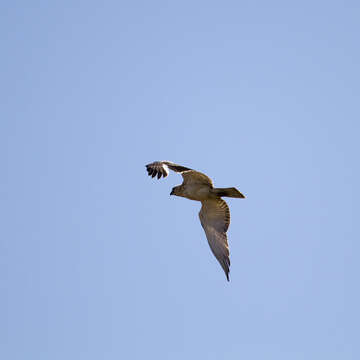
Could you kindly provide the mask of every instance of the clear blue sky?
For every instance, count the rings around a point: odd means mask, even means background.
[[[358,1],[104,1],[3,1],[1,5],[1,119],[0,126],[1,188],[0,358],[8,360],[92,360],[105,359],[238,360],[359,359],[360,292],[359,287],[359,190],[360,6]],[[164,158],[207,173],[219,187],[235,186],[247,196],[246,200],[229,199],[232,221],[228,234],[231,251],[231,282],[227,282],[222,270],[211,253],[198,218],[199,203],[169,196],[172,187],[183,180],[177,173],[158,181],[147,177],[144,164]]]

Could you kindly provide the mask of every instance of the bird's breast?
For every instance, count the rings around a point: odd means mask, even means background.
[[[211,195],[209,186],[205,186],[201,184],[188,184],[184,189],[184,197],[188,198],[188,199],[200,201],[208,199]]]

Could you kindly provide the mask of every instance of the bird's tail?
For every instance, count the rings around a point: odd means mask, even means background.
[[[232,188],[214,188],[213,191],[217,196],[222,197],[226,197],[241,198],[245,198],[245,196],[234,187],[230,187]]]

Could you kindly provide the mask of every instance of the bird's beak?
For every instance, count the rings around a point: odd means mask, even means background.
[[[172,190],[170,194],[170,195],[174,195],[174,190]]]

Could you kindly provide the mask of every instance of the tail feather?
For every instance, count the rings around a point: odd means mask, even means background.
[[[217,196],[222,197],[226,197],[241,198],[245,198],[245,196],[234,187],[230,187],[232,188],[217,188],[213,189],[214,192]]]

